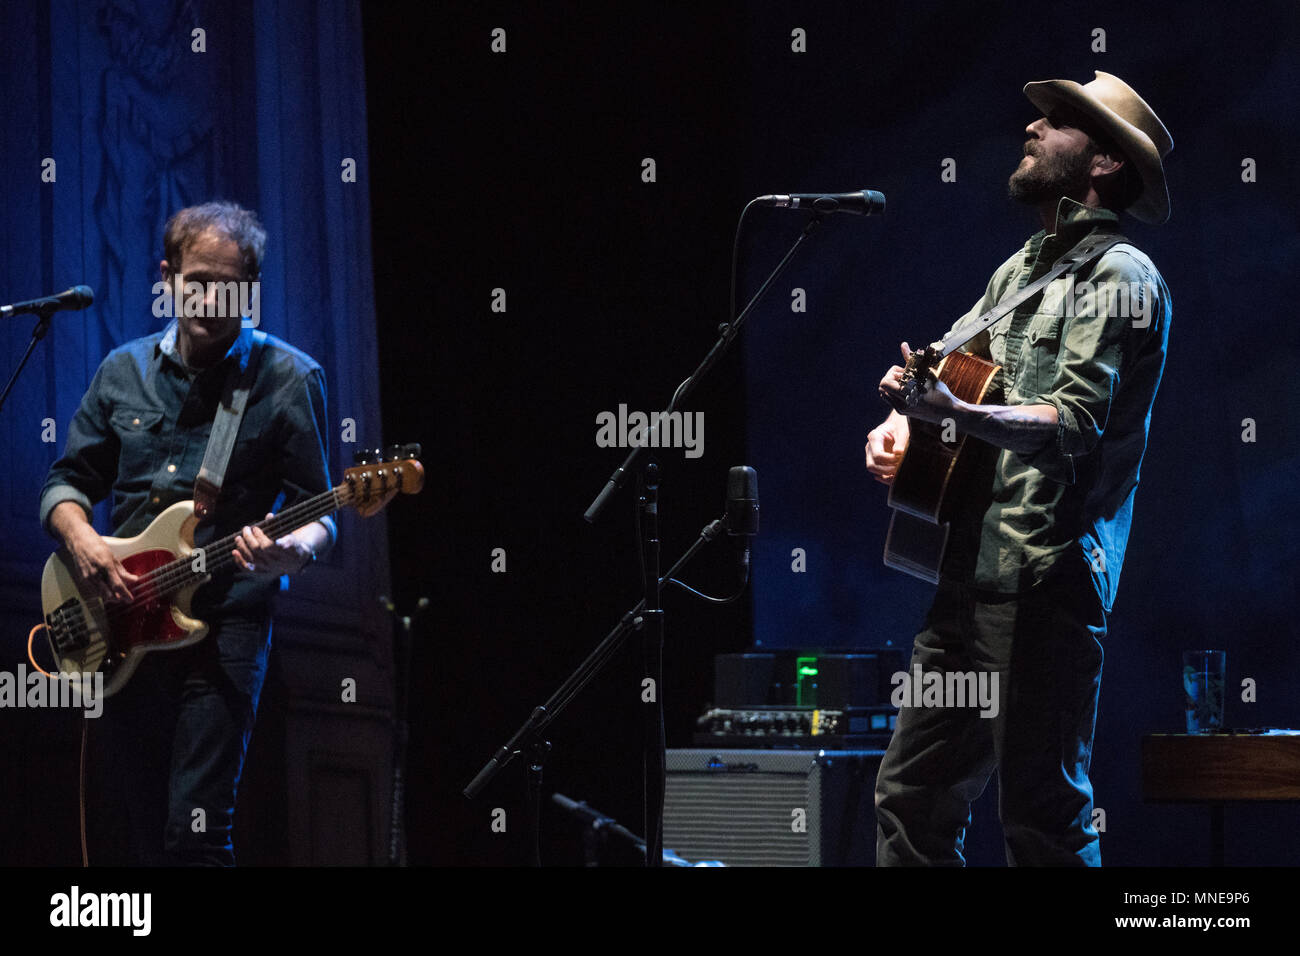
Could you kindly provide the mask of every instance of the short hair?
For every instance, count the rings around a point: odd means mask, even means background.
[[[205,231],[213,229],[237,244],[243,263],[246,277],[254,279],[260,277],[267,235],[255,212],[228,201],[212,201],[204,204],[181,209],[167,220],[164,232],[164,256],[175,272],[180,272],[184,248]]]

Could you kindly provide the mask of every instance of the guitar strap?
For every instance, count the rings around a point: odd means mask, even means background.
[[[233,371],[227,378],[221,402],[214,420],[204,459],[194,486],[195,513],[200,519],[207,518],[214,508],[222,486],[224,476],[256,374],[259,359],[267,337],[265,332],[253,329],[252,342],[242,372]]]
[[[1050,282],[1064,274],[1083,267],[1098,258],[1115,245],[1127,241],[1123,235],[1111,232],[1101,232],[1087,236],[1061,257],[1047,273],[997,304],[974,320],[973,324],[961,326],[936,346],[939,350],[939,358],[948,355],[1012,312],[1025,301],[1045,288]]]

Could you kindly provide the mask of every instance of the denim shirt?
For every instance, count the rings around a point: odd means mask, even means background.
[[[1059,420],[1055,436],[1036,453],[1023,454],[968,440],[977,476],[958,505],[942,576],[993,591],[1016,594],[1043,580],[1062,558],[1087,561],[1105,609],[1112,610],[1131,524],[1134,499],[1154,401],[1164,367],[1172,309],[1171,295],[1150,259],[1126,240],[1074,275],[1058,278],[963,348],[1002,366],[985,401],[993,404],[1054,406]],[[952,332],[1048,271],[1057,259],[1090,232],[1118,232],[1116,213],[1063,199],[1058,207],[1057,232],[1039,231],[995,272],[982,299],[953,326]]]
[[[40,498],[40,520],[48,533],[50,512],[62,501],[76,501],[91,518],[93,504],[112,494],[112,535],[132,538],[175,501],[190,500],[227,377],[245,366],[252,342],[252,330],[244,327],[224,358],[205,370],[188,369],[176,347],[176,321],[164,331],[137,339],[112,350],[101,364],[69,426],[63,457],[52,465]],[[213,515],[195,529],[195,544],[200,546],[329,489],[325,379],[323,371],[313,358],[268,334]],[[191,607],[195,616],[231,612],[264,614],[279,583],[277,577],[238,570],[218,575],[197,590]],[[338,531],[332,518],[322,518],[333,544]]]

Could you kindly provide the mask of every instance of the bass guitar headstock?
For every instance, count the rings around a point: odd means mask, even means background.
[[[386,449],[366,449],[354,454],[355,466],[344,470],[344,482],[350,493],[350,503],[362,517],[370,517],[384,508],[389,501],[399,493],[415,494],[421,491],[424,483],[424,471],[419,459],[421,448],[420,444],[389,445]]]

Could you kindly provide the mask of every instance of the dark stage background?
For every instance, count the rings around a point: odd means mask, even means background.
[[[1174,216],[1166,226],[1125,225],[1162,270],[1175,300],[1170,357],[1154,417],[1120,594],[1110,626],[1093,772],[1107,864],[1205,863],[1205,810],[1144,806],[1139,797],[1139,735],[1180,726],[1180,651],[1197,645],[1226,648],[1231,689],[1245,676],[1259,681],[1259,703],[1228,702],[1230,724],[1295,726],[1297,545],[1295,349],[1286,305],[1296,294],[1295,94],[1300,84],[1294,4],[1264,4],[1247,16],[1224,4],[744,4],[538,14],[510,5],[446,5],[418,32],[384,9],[367,8],[378,291],[387,384],[410,380],[385,410],[389,433],[419,431],[438,456],[438,513],[393,529],[398,588],[435,597],[438,608],[417,671],[430,709],[415,738],[423,773],[411,823],[423,858],[452,864],[520,861],[522,836],[489,832],[491,807],[518,816],[523,770],[516,766],[473,806],[454,794],[637,596],[629,493],[592,529],[579,517],[623,452],[594,447],[594,416],[603,409],[660,407],[708,346],[727,309],[730,244],[742,204],[759,193],[875,187],[889,196],[883,219],[832,218],[808,244],[745,331],[743,356],[732,356],[688,405],[706,413],[706,452],[699,460],[664,454],[666,553],[677,554],[721,507],[727,466],[751,463],[759,472],[763,523],[753,583],[753,617],[668,597],[667,685],[670,745],[683,746],[711,691],[711,655],[748,646],[911,644],[931,589],[881,566],[885,491],[862,468],[864,434],[884,416],[874,386],[904,340],[928,342],[977,299],[993,269],[1039,225],[1004,193],[1035,110],[1020,90],[1028,80],[1112,72],[1131,82],[1163,117],[1176,143],[1167,164]],[[556,725],[548,783],[637,827],[636,665],[631,652]],[[1294,806],[1228,811],[1229,863],[1300,863]],[[800,215],[757,209],[743,236],[742,302],[800,230]],[[1001,864],[994,785],[977,806],[971,862]],[[728,591],[727,555],[690,577]],[[507,574],[489,572],[494,546],[510,554]],[[1256,160],[1259,182],[1242,182],[1242,158]],[[807,572],[792,573],[792,548],[806,549]],[[492,289],[506,289],[507,312],[491,312]],[[806,29],[807,53],[791,51],[793,28]],[[807,313],[791,312],[793,288],[806,290]],[[1107,53],[1090,51],[1095,27],[1105,28]],[[956,159],[957,182],[940,181],[945,157]],[[495,27],[506,30],[506,53],[490,52]],[[657,182],[641,181],[643,158],[655,158]],[[1241,442],[1245,417],[1257,421],[1258,441]]]
[[[1108,865],[1204,864],[1206,811],[1143,805],[1139,793],[1139,736],[1180,726],[1180,650],[1208,645],[1228,651],[1229,688],[1256,679],[1258,703],[1228,698],[1231,725],[1300,725],[1293,615],[1297,600],[1297,355],[1289,307],[1297,295],[1297,13],[1293,3],[1223,5],[734,3],[609,9],[490,3],[293,5],[174,5],[242,25],[191,113],[222,116],[225,102],[255,103],[256,126],[234,123],[207,167],[121,226],[133,253],[121,266],[106,257],[112,231],[89,223],[93,182],[72,200],[32,175],[53,136],[108,156],[92,94],[103,71],[48,44],[51,13],[5,13],[5,37],[44,35],[48,45],[7,70],[3,143],[6,300],[156,268],[161,215],[217,191],[260,207],[300,278],[278,291],[289,337],[325,363],[333,395],[391,441],[423,442],[429,482],[421,498],[395,503],[386,520],[393,592],[403,608],[429,596],[413,659],[408,809],[412,863],[497,866],[526,860],[522,765],[513,765],[474,803],[459,790],[639,596],[630,487],[593,528],[580,516],[625,452],[595,444],[598,412],[661,407],[727,319],[732,236],[743,203],[759,193],[877,188],[889,197],[881,218],[832,217],[810,241],[746,328],[741,343],[686,405],[705,414],[704,455],[661,452],[666,564],[722,509],[727,468],[747,463],[758,469],[763,518],[749,600],[718,609],[667,591],[666,699],[669,746],[684,746],[712,690],[712,656],[749,647],[909,647],[931,590],[881,565],[886,493],[862,468],[865,434],[885,415],[874,388],[903,340],[928,342],[977,299],[992,271],[1039,226],[1004,195],[1034,110],[1020,89],[1028,80],[1119,74],[1151,103],[1175,138],[1167,167],[1174,216],[1166,226],[1124,225],[1160,268],[1175,299],[1170,356],[1155,409],[1129,552],[1108,636],[1093,781],[1106,818],[1102,857]],[[45,414],[64,425],[104,351],[152,328],[108,298],[43,347],[1,422],[14,467],[0,475],[5,526],[4,667],[20,661],[46,543],[35,524],[36,495],[55,450],[30,438]],[[630,646],[554,725],[546,784],[640,829],[640,667]],[[75,740],[66,721],[28,715],[3,752],[5,797],[58,810],[60,863],[75,863]],[[383,543],[383,532],[351,528],[335,553],[339,574],[302,587],[360,635],[357,652],[387,674],[375,595],[387,586],[380,572],[360,583],[348,574]],[[251,765],[240,825],[248,863],[296,862],[283,835],[306,799],[271,748]],[[1297,864],[1300,809],[1284,806],[1230,809],[1228,863]],[[741,302],[800,231],[800,214],[757,209],[741,237]],[[970,862],[1002,864],[994,785],[977,804]],[[732,590],[734,557],[716,544],[683,576],[713,594]],[[577,833],[547,813],[543,854],[549,863],[579,862]],[[49,862],[39,826],[4,834],[15,862]],[[261,719],[279,741],[295,712],[284,673]],[[124,3],[66,3],[49,8],[85,31]],[[339,151],[359,158],[357,189],[338,194]],[[131,189],[152,190],[156,158],[143,146]],[[4,329],[4,354],[16,363],[28,331],[23,321]],[[1244,158],[1257,163],[1258,182],[1242,182]],[[940,180],[944,159],[956,160],[956,182]],[[794,548],[805,549],[807,571],[791,571]],[[791,50],[794,29],[806,30],[806,53]],[[1105,29],[1106,52],[1092,52],[1094,28]],[[792,290],[803,289],[808,310],[792,312]],[[1256,422],[1257,441],[1242,442],[1244,418]],[[505,30],[505,52],[492,52],[493,29]],[[61,81],[86,92],[60,99]]]

